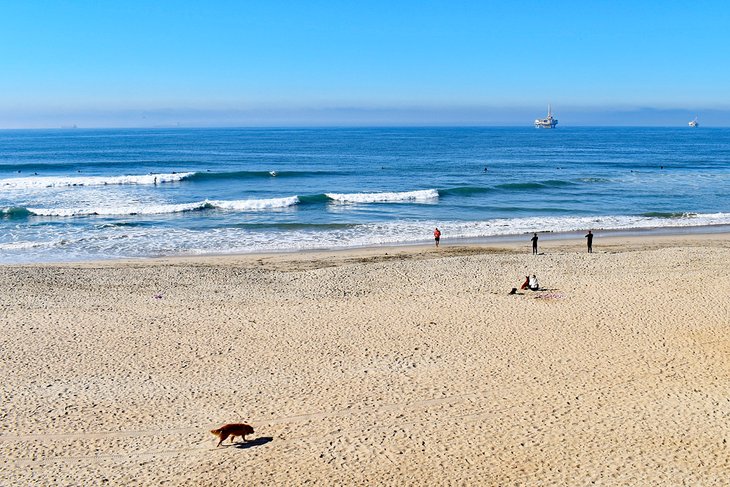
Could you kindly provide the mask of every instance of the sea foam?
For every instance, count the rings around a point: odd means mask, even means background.
[[[299,198],[295,196],[288,197],[265,199],[231,200],[233,201],[205,200],[213,207],[225,210],[242,211],[261,210],[283,208],[293,206],[299,204]]]
[[[197,202],[174,204],[141,204],[133,206],[103,207],[75,208],[25,208],[31,215],[42,216],[74,217],[79,216],[113,216],[136,215],[153,215],[168,214],[210,209],[217,209],[231,211],[256,211],[290,207],[299,203],[297,195],[283,198],[234,200],[205,200]]]
[[[86,186],[127,185],[150,185],[174,182],[180,181],[194,174],[193,172],[185,172],[181,173],[158,174],[136,175],[106,176],[59,177],[51,176],[37,176],[13,178],[0,179],[0,189],[29,189]]]
[[[194,203],[152,205],[144,205],[120,207],[67,208],[26,208],[32,215],[41,216],[56,216],[63,217],[86,216],[98,215],[100,216],[143,215],[168,214],[203,209],[205,206],[205,202],[198,202]]]
[[[414,202],[427,201],[437,199],[439,195],[437,190],[433,189],[403,192],[362,193],[352,193],[348,194],[338,193],[326,193],[326,196],[331,200],[342,203],[369,203],[392,202]]]
[[[575,239],[582,240],[582,233],[591,228],[596,233],[599,244],[605,230],[628,230],[645,228],[684,227],[703,225],[730,225],[730,213],[714,213],[670,218],[658,218],[639,216],[610,216],[495,219],[479,221],[395,221],[326,227],[320,230],[290,228],[277,230],[256,223],[200,230],[180,228],[98,226],[80,234],[71,226],[61,225],[52,227],[29,226],[31,233],[24,237],[33,240],[3,242],[0,234],[0,262],[29,262],[51,258],[57,260],[120,258],[159,255],[190,255],[307,250],[426,243],[431,241],[431,234],[434,224],[443,231],[442,240],[451,241],[507,236],[511,239],[523,240],[527,252],[532,231],[551,232],[581,232]]]

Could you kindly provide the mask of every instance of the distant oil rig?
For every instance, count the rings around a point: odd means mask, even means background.
[[[543,128],[550,129],[554,128],[558,124],[558,120],[552,116],[551,110],[551,106],[548,104],[548,110],[547,117],[542,119],[536,119],[534,122],[534,126],[537,128]]]

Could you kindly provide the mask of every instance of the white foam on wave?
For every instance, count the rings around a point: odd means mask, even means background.
[[[106,216],[141,215],[168,214],[201,209],[205,207],[206,201],[192,203],[160,205],[158,204],[121,207],[74,208],[27,208],[28,211],[37,216],[58,216],[62,217],[85,216],[97,215]]]
[[[671,228],[682,228],[724,225],[730,225],[730,213],[719,213],[705,214],[685,213],[681,217],[671,218],[623,215],[619,216],[543,217],[506,218],[478,221],[446,221],[422,222],[410,221],[375,223],[363,225],[358,233],[353,233],[342,241],[349,241],[349,246],[363,246],[387,244],[405,244],[429,241],[434,226],[438,226],[442,233],[442,240],[455,239],[475,239],[495,237],[511,237],[530,234],[534,232],[565,233],[576,232],[583,232],[589,229],[598,230],[637,230]]]
[[[326,193],[326,196],[332,200],[343,203],[368,203],[391,202],[400,202],[427,201],[437,199],[439,195],[437,190],[433,189],[404,192],[363,193],[352,193],[348,194],[336,193]]]
[[[730,225],[730,213],[692,214],[678,218],[663,218],[636,216],[537,217],[509,218],[478,221],[396,221],[367,223],[322,231],[315,231],[303,229],[282,232],[277,231],[222,228],[208,232],[204,241],[199,235],[189,234],[179,236],[181,241],[186,241],[184,252],[206,254],[204,253],[293,251],[335,248],[354,248],[384,245],[414,244],[431,242],[433,227],[438,226],[443,232],[442,241],[453,239],[474,239],[500,237],[524,238],[527,246],[533,231],[559,233],[610,230],[632,230],[673,227],[691,227],[713,225]],[[245,233],[245,245],[239,244]]]
[[[142,204],[134,206],[101,207],[85,208],[27,208],[28,211],[37,216],[56,216],[61,217],[94,216],[152,215],[169,214],[213,208],[232,211],[255,211],[289,207],[298,204],[300,199],[296,196],[282,198],[235,200],[206,200],[197,202],[177,204]]]
[[[47,246],[49,245],[43,242],[23,241],[15,242],[0,243],[0,250],[16,251],[21,250],[25,250]]]
[[[293,206],[299,204],[299,199],[296,195],[289,197],[262,199],[236,200],[229,201],[213,200],[205,200],[213,207],[226,210],[241,211],[261,210],[283,208]]]
[[[85,186],[128,185],[149,185],[176,182],[194,174],[193,172],[184,172],[184,173],[108,176],[59,177],[51,176],[37,176],[0,179],[0,189],[30,189]]]
[[[584,232],[590,228],[600,236],[599,230],[622,230],[713,225],[730,225],[730,213],[688,215],[676,218],[663,218],[639,216],[603,216],[522,218],[475,221],[394,221],[362,224],[317,231],[302,229],[291,231],[272,231],[268,229],[225,227],[196,230],[181,228],[101,226],[81,233],[72,226],[44,227],[31,227],[23,242],[0,242],[0,262],[62,261],[149,256],[287,251],[424,243],[431,242],[431,233],[435,225],[443,231],[442,240],[511,236],[523,239],[527,247],[532,232]]]

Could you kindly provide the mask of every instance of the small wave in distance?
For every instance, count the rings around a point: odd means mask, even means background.
[[[319,171],[271,170],[263,170],[261,171],[238,171],[222,172],[200,171],[188,174],[182,179],[186,181],[207,181],[230,180],[239,180],[260,179],[258,178],[268,179],[273,177],[278,178],[300,178],[317,177],[341,174],[333,171]]]

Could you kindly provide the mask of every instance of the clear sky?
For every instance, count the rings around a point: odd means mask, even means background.
[[[478,124],[527,124],[544,113],[549,101],[563,124],[610,123],[672,125],[698,113],[705,124],[730,126],[730,5],[724,1],[381,1],[377,0],[337,1],[185,1],[82,1],[0,0],[0,127],[111,126],[197,125]]]

